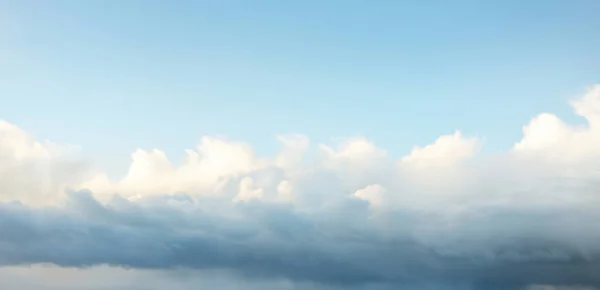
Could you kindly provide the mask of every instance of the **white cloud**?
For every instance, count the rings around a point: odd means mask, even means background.
[[[361,161],[374,159],[381,158],[385,157],[387,154],[385,150],[376,147],[375,145],[365,138],[361,137],[355,137],[349,139],[341,145],[336,149],[324,144],[320,145],[321,150],[323,150],[327,155],[329,157],[334,160],[340,160]]]
[[[282,180],[277,186],[277,192],[280,199],[286,201],[293,201],[294,198],[293,193],[293,187],[289,181],[287,180]]]
[[[110,182],[105,174],[99,174],[92,179],[79,186],[91,189],[98,193],[111,194],[115,192],[126,195],[151,194],[160,194],[180,192],[211,194],[216,194],[222,189],[223,183],[232,178],[258,170],[267,166],[267,161],[256,157],[252,149],[246,144],[213,137],[203,137],[196,150],[185,150],[186,156],[180,166],[174,166],[162,151],[155,149],[148,151],[141,149],[136,150],[132,155],[132,161],[127,174],[123,179],[117,182]]]
[[[8,122],[0,120],[0,201],[13,200],[18,200],[31,203],[40,204],[51,202],[59,195],[63,194],[66,187],[75,184],[85,176],[86,166],[81,162],[74,161],[72,157],[78,150],[76,146],[54,143],[47,141],[40,142],[36,140],[29,134],[22,129]]]
[[[513,151],[519,154],[533,157],[547,162],[560,163],[564,165],[576,165],[580,163],[596,162],[598,157],[600,157],[600,85],[596,85],[586,92],[584,96],[571,102],[571,104],[576,114],[584,118],[588,123],[584,126],[576,126],[567,124],[560,119],[555,115],[548,113],[542,113],[532,119],[529,124],[523,127],[523,139],[518,142],[514,145]]]
[[[381,185],[377,184],[374,184],[358,190],[352,195],[357,198],[368,201],[372,206],[379,206],[383,205],[384,201],[384,195],[386,191]]]
[[[283,147],[274,157],[258,157],[247,143],[207,136],[202,138],[195,150],[185,150],[185,159],[178,163],[171,160],[159,149],[139,149],[132,153],[130,166],[125,176],[118,180],[110,180],[101,171],[90,177],[86,174],[73,174],[76,162],[64,157],[75,147],[36,140],[20,128],[5,121],[0,123],[0,151],[3,192],[0,196],[5,199],[16,199],[29,202],[28,197],[41,196],[56,197],[67,187],[89,189],[104,202],[115,193],[126,197],[168,194],[183,192],[192,195],[226,196],[236,200],[253,197],[268,200],[285,196],[285,200],[307,201],[304,197],[308,188],[333,186],[328,194],[323,193],[313,202],[339,196],[348,196],[371,185],[377,185],[386,189],[387,203],[402,203],[405,207],[417,204],[431,206],[432,197],[437,201],[450,202],[461,196],[469,196],[476,200],[472,193],[486,187],[483,183],[496,184],[497,191],[503,186],[525,188],[532,185],[522,184],[526,175],[530,184],[559,172],[560,177],[593,179],[600,168],[594,160],[600,153],[600,131],[597,127],[600,98],[600,86],[595,86],[582,97],[571,102],[575,112],[589,120],[587,126],[571,126],[548,112],[539,115],[523,128],[523,138],[506,154],[493,158],[478,155],[481,139],[465,136],[459,131],[438,137],[430,145],[416,146],[398,161],[389,159],[387,152],[363,137],[354,137],[334,146],[319,144],[322,155],[318,159],[306,154],[310,144],[308,137],[297,134],[281,135],[277,137]],[[505,203],[508,194],[501,197]]]
[[[417,169],[427,169],[451,166],[461,161],[474,157],[474,156],[479,148],[479,141],[475,138],[463,138],[461,131],[457,131],[451,135],[443,135],[438,138],[431,144],[424,147],[414,147],[408,156],[406,156],[401,159],[401,163],[411,166]]]
[[[12,159],[17,161],[21,161],[35,159],[48,159],[61,154],[64,148],[60,145],[48,141],[40,142],[36,140],[30,135],[22,129],[6,121],[0,120],[0,153],[3,158]]]
[[[245,177],[240,181],[238,194],[234,197],[233,202],[243,201],[247,201],[253,199],[259,199],[263,198],[264,192],[262,188],[256,186],[253,179],[249,177]]]
[[[0,266],[48,262],[63,266],[82,266],[108,264],[137,268],[229,269],[247,277],[303,281],[347,287],[372,283],[396,286],[407,282],[453,285],[454,289],[509,281],[522,288],[532,285],[553,285],[580,280],[586,285],[600,285],[600,247],[596,224],[600,217],[600,196],[596,193],[600,180],[600,86],[596,86],[572,104],[574,111],[589,121],[586,126],[573,126],[548,113],[537,115],[523,130],[523,137],[509,151],[494,157],[480,154],[481,139],[463,136],[460,131],[439,137],[430,144],[417,147],[399,160],[392,160],[386,152],[365,138],[350,138],[338,146],[319,144],[321,155],[309,156],[310,143],[307,137],[299,135],[278,136],[283,148],[272,157],[258,157],[247,143],[205,136],[194,150],[188,150],[182,163],[173,162],[160,150],[135,150],[128,171],[120,180],[110,180],[101,172],[91,177],[67,154],[71,147],[36,140],[19,128],[6,122],[0,123],[0,250]],[[30,207],[63,198],[65,203],[52,207]],[[91,190],[92,196],[82,191],[64,194],[67,187]],[[530,286],[534,289],[569,289],[556,286]],[[16,199],[23,204],[2,202]]]

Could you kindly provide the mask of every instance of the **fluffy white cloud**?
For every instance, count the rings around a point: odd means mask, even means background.
[[[456,131],[453,135],[442,135],[431,144],[424,147],[416,147],[406,156],[401,159],[401,163],[408,165],[417,169],[429,169],[456,165],[456,163],[474,157],[479,147],[479,141],[475,138],[463,138],[461,131]]]
[[[329,146],[325,145],[320,145],[320,147],[331,159],[336,160],[344,160],[361,161],[368,160],[385,157],[387,152],[377,147],[366,139],[364,138],[351,138],[342,144],[339,148],[335,149]]]
[[[86,168],[85,164],[72,158],[78,150],[76,146],[54,143],[47,141],[40,142],[36,140],[29,134],[22,129],[5,121],[0,120],[0,201],[13,200],[18,200],[34,204],[41,204],[52,202],[58,195],[62,195],[67,187],[75,184],[83,178]]]
[[[523,139],[515,144],[513,151],[520,154],[528,154],[542,159],[547,162],[560,163],[563,165],[576,165],[580,163],[596,162],[598,157],[600,157],[600,85],[597,85],[588,90],[584,96],[571,102],[571,106],[576,114],[584,118],[588,124],[576,126],[567,124],[560,119],[555,115],[548,113],[541,114],[533,118],[529,124],[523,127]]]
[[[107,194],[118,193],[129,196],[181,192],[211,194],[216,194],[222,189],[223,183],[232,177],[237,177],[268,166],[267,161],[257,158],[252,149],[246,144],[213,137],[204,137],[195,150],[185,150],[186,156],[180,166],[174,166],[162,151],[155,149],[149,151],[141,149],[136,150],[131,156],[132,161],[126,176],[117,182],[112,182],[103,174],[98,174],[92,179],[80,185],[81,188],[89,188],[100,194]]]
[[[548,113],[537,115],[523,130],[523,138],[505,153],[497,156],[486,156],[479,153],[482,142],[477,138],[464,136],[460,131],[439,137],[431,144],[418,146],[399,160],[392,160],[386,152],[365,138],[351,138],[338,146],[320,144],[317,156],[309,155],[310,143],[307,137],[296,135],[278,136],[283,148],[272,157],[257,156],[248,144],[214,137],[203,137],[195,150],[188,150],[182,163],[174,163],[161,150],[138,150],[132,154],[128,172],[120,180],[109,180],[102,172],[92,176],[68,155],[70,147],[36,140],[19,128],[6,122],[0,123],[0,199],[0,265],[9,266],[50,263],[66,267],[80,267],[106,264],[141,269],[164,269],[179,268],[203,271],[226,269],[247,278],[282,279],[291,283],[313,283],[321,287],[373,287],[355,289],[394,289],[399,285],[454,289],[489,289],[493,286],[514,289],[571,289],[545,285],[600,285],[600,233],[595,225],[600,218],[600,196],[596,190],[600,182],[600,86],[595,86],[572,104],[574,111],[589,122],[584,126],[573,126]],[[36,207],[46,200],[63,201],[60,205]]]

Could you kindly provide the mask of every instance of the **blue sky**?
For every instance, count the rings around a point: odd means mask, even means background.
[[[600,0],[494,1],[472,0],[440,1],[171,1],[159,0],[54,1],[0,0],[0,289],[39,290],[209,289],[314,290],[433,290],[600,290],[600,193],[600,17]],[[85,154],[73,156],[71,144],[79,145]]]
[[[0,117],[21,126],[39,137],[82,145],[88,153],[123,160],[137,147],[158,148],[175,155],[192,146],[205,134],[220,134],[252,143],[259,152],[272,152],[277,145],[273,138],[276,134],[290,132],[306,134],[314,141],[327,141],[332,137],[365,136],[398,156],[407,153],[414,144],[427,144],[440,135],[462,129],[466,134],[486,137],[486,150],[504,150],[520,139],[522,126],[536,113],[551,111],[569,121],[578,121],[565,102],[597,81],[600,74],[599,2],[591,0],[557,1],[226,1],[2,1],[0,5]]]

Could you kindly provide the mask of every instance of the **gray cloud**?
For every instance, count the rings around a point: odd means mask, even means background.
[[[65,206],[35,208],[15,202],[0,204],[0,265],[9,266],[49,263],[64,267],[83,267],[106,265],[140,269],[191,269],[202,270],[229,269],[245,279],[285,279],[291,281],[343,287],[373,285],[409,286],[442,285],[458,289],[516,289],[534,285],[600,285],[600,262],[594,221],[600,220],[597,212],[586,212],[573,208],[537,210],[495,207],[475,208],[463,213],[452,228],[447,228],[445,216],[433,213],[398,209],[374,218],[369,218],[369,209],[361,200],[341,199],[335,204],[309,214],[280,205],[256,202],[233,204],[217,200],[197,201],[186,195],[159,196],[133,202],[117,197],[107,204],[101,204],[88,192],[71,192]],[[218,203],[219,213],[212,211]]]

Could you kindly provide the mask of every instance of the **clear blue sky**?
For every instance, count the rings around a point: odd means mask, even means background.
[[[505,149],[520,138],[520,128],[537,112],[551,111],[568,120],[578,121],[564,102],[600,80],[600,0],[479,1],[475,0],[439,1],[140,1],[0,1],[0,117],[21,126],[43,138],[82,145],[89,154],[101,154],[121,160],[137,147],[159,147],[174,155],[192,146],[205,134],[220,134],[252,143],[261,152],[273,151],[276,145],[273,136],[279,133],[296,132],[308,135],[316,142],[339,136],[364,135],[394,154],[405,154],[414,144],[427,144],[439,135],[460,129],[469,134],[486,137],[488,150]]]

